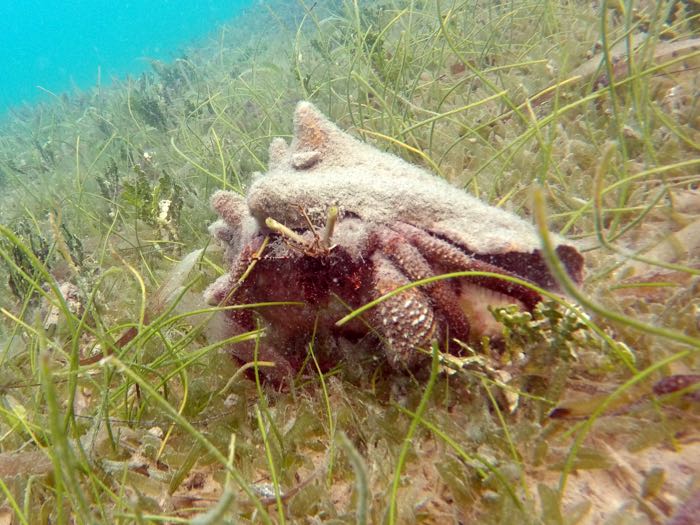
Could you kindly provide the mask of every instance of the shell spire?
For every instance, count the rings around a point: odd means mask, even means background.
[[[335,144],[333,139],[343,133],[309,102],[302,101],[297,104],[294,116],[294,124],[295,138],[292,144],[292,149],[294,153],[306,151],[316,151],[322,154],[332,148]]]
[[[331,163],[335,166],[351,166],[358,150],[363,151],[366,146],[362,143],[341,130],[327,118],[311,103],[303,101],[297,104],[294,116],[294,135],[291,145],[287,146],[282,139],[276,139],[270,146],[270,171],[292,168],[297,171],[302,170],[308,170],[323,162],[327,164]]]

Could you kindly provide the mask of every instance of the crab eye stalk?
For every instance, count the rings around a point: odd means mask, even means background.
[[[331,244],[331,240],[337,220],[339,212],[337,206],[333,206],[329,208],[327,217],[323,236],[322,241],[323,247],[330,248]]]
[[[302,245],[306,244],[306,240],[300,235],[286,226],[280,223],[274,219],[268,216],[265,221],[266,226],[271,230],[278,233],[283,236],[297,243]]]

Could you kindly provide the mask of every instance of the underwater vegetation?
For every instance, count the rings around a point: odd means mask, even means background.
[[[285,2],[269,0],[170,63],[152,61],[152,72],[93,89],[57,95],[52,103],[13,109],[0,132],[0,516],[7,523],[444,523],[697,523],[699,490],[700,208],[700,68],[697,2],[667,1],[352,1]],[[423,359],[419,369],[395,371],[381,346],[360,336],[336,350],[313,329],[296,333],[299,361],[284,389],[265,381],[270,362],[240,364],[230,356],[264,350],[278,304],[205,303],[204,289],[230,271],[228,255],[209,236],[211,195],[238,203],[280,159],[269,156],[268,145],[292,139],[294,109],[302,99],[311,102],[340,129],[376,150],[389,152],[526,223],[552,281],[528,309],[498,303],[483,313],[499,323],[495,337],[414,337]],[[285,256],[322,247],[327,210],[309,216],[320,245],[278,241]],[[290,212],[273,218],[310,240],[315,232],[292,202],[281,201]],[[582,279],[555,247],[564,237],[586,261]],[[365,296],[336,313],[360,320]],[[406,290],[423,291],[427,286],[403,266]],[[314,152],[302,151],[298,166],[314,166]],[[225,321],[245,316],[251,323],[236,331]],[[374,202],[359,214],[382,214]]]

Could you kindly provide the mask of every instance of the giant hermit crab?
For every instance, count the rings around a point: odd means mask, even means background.
[[[364,318],[339,327],[335,324],[344,314],[406,283],[433,275],[464,270],[480,270],[519,277],[551,291],[557,287],[539,252],[540,241],[532,225],[510,213],[487,205],[428,172],[352,138],[329,121],[310,103],[300,102],[295,110],[295,135],[289,147],[283,139],[275,139],[270,146],[269,172],[255,177],[245,196],[220,190],[212,198],[212,206],[222,218],[211,226],[212,234],[223,244],[229,271],[209,287],[205,294],[209,304],[225,305],[279,301],[299,301],[299,306],[267,307],[256,310],[270,329],[257,350],[259,359],[277,362],[273,376],[279,379],[301,366],[306,354],[304,348],[314,333],[328,341],[355,340],[373,332],[381,340],[391,367],[415,369],[427,354],[418,351],[436,338],[466,341],[482,334],[495,335],[499,327],[486,307],[514,303],[531,310],[541,299],[538,293],[527,287],[494,277],[475,277],[438,281],[428,286],[411,288],[380,303]],[[575,247],[560,239],[555,249],[574,281],[582,280],[583,259]],[[255,329],[255,313],[249,309],[227,310],[230,331]],[[252,361],[255,346],[235,345],[234,354],[243,361]]]

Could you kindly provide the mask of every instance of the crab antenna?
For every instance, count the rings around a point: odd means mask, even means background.
[[[325,226],[323,238],[322,240],[323,244],[326,248],[330,247],[330,243],[337,220],[338,214],[338,209],[335,205],[329,208]]]
[[[270,217],[268,217],[265,221],[266,226],[270,229],[302,245],[306,244],[306,240],[300,235],[289,228]]]

